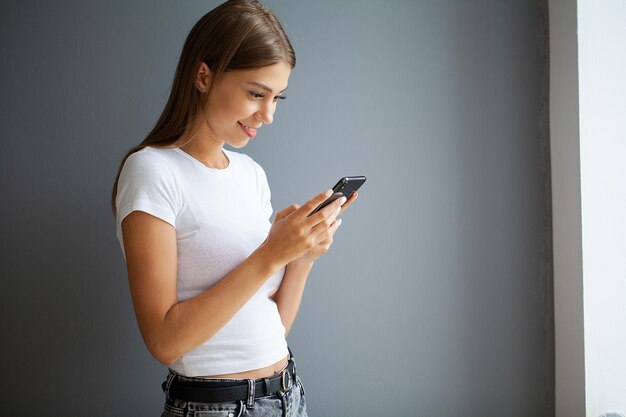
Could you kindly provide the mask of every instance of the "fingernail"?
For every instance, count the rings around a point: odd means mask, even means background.
[[[342,219],[339,219],[337,225],[340,226],[342,222]]]
[[[344,196],[345,197],[342,197],[338,200],[340,201],[340,205],[343,205],[347,200],[348,199]]]
[[[325,194],[326,197],[330,197],[333,193],[333,191],[334,190],[330,189],[326,191]]]

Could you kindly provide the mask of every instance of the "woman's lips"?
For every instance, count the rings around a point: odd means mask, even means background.
[[[240,122],[238,122],[239,125],[246,135],[250,138],[254,138],[256,134],[257,129],[248,127],[244,125]]]

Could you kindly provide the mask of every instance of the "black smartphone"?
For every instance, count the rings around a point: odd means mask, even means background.
[[[337,199],[345,196],[347,199],[365,183],[367,177],[361,176],[342,177],[333,188],[333,194],[326,200],[313,210],[307,217],[312,215],[325,207]]]

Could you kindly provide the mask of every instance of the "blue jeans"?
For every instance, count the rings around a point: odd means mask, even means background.
[[[264,397],[255,398],[254,407],[247,407],[246,401],[239,401],[212,403],[201,403],[178,400],[169,396],[169,383],[178,375],[179,380],[188,381],[232,381],[232,379],[214,379],[187,377],[170,370],[167,378],[164,384],[166,397],[164,411],[160,417],[307,417],[305,398],[305,392],[300,379],[296,373],[296,379],[289,390]]]

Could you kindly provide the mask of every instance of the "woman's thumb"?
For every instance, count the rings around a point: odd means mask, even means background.
[[[296,204],[295,204],[283,209],[278,212],[277,213],[275,217],[274,222],[278,221],[285,217],[286,217],[298,209],[300,206]]]

